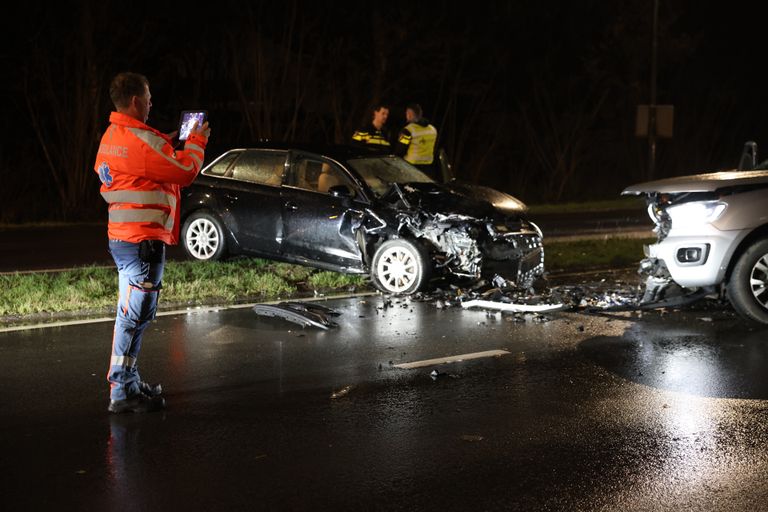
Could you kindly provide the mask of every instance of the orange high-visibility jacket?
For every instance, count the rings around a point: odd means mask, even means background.
[[[184,150],[175,151],[166,136],[136,119],[118,112],[111,112],[110,125],[102,137],[94,167],[102,183],[100,192],[109,205],[108,238],[135,243],[145,240],[161,240],[168,244],[176,244],[179,236],[180,196],[181,187],[191,184],[202,166],[207,138],[199,134],[192,134],[186,142]]]

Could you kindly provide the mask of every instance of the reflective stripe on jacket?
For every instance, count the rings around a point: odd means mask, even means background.
[[[430,124],[423,126],[416,123],[409,123],[401,134],[399,138],[398,142],[407,146],[407,150],[404,159],[410,163],[417,165],[428,165],[432,163],[434,159],[434,152],[437,135],[437,131],[435,127]]]
[[[355,131],[352,136],[353,143],[386,147],[390,147],[390,143],[382,130],[377,129],[372,124],[369,128],[365,128]]]
[[[109,205],[108,238],[136,243],[146,239],[161,240],[169,245],[178,242],[180,206],[180,188],[192,183],[202,166],[207,138],[195,133],[186,141],[184,150],[174,151],[170,140],[158,131],[127,115],[113,111],[110,117],[111,124],[102,138],[94,167],[101,181],[101,195]]]

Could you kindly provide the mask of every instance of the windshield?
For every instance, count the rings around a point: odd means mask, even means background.
[[[348,161],[349,165],[356,170],[377,196],[382,197],[389,189],[392,183],[435,183],[431,178],[415,167],[398,157],[392,156],[385,157],[371,157],[352,159]]]

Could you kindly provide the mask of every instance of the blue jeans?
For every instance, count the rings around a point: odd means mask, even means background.
[[[158,242],[159,252],[145,261],[140,258],[140,244],[114,240],[109,240],[109,250],[116,264],[119,275],[119,293],[112,345],[112,352],[108,377],[111,389],[109,397],[113,400],[122,400],[139,393],[139,376],[137,361],[141,347],[143,333],[151,320],[155,318],[165,261],[165,246]]]

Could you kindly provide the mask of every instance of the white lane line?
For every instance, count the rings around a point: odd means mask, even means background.
[[[214,306],[207,306],[193,307],[177,310],[157,312],[156,317],[186,314],[194,314],[212,312],[222,310],[248,308],[252,307],[257,304],[278,304],[285,301],[300,302],[318,302],[336,299],[363,297],[375,295],[380,295],[380,292],[363,292],[361,293],[356,293],[333,295],[318,297],[290,299],[283,299],[267,302]],[[0,333],[49,328],[83,325],[106,322],[115,322],[115,316],[86,319],[45,323],[4,327],[0,327]]]
[[[491,350],[485,351],[444,357],[394,365],[394,367],[402,369],[410,369],[443,364],[458,362],[475,359],[491,357],[497,357],[509,354],[509,352],[505,350]]]

